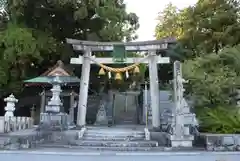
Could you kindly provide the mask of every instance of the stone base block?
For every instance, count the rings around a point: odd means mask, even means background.
[[[81,139],[86,131],[87,130],[86,127],[82,127],[84,128],[81,128],[81,130],[77,132],[77,139]]]
[[[145,136],[145,140],[151,140],[150,136],[150,132],[149,131],[147,128],[144,128]]]
[[[0,133],[4,133],[5,122],[4,117],[5,116],[1,116],[0,119]]]
[[[174,147],[192,147],[193,142],[194,138],[194,137],[190,135],[191,136],[185,136],[182,138],[177,138],[176,136],[170,135],[169,140],[170,138],[171,144],[171,146]]]

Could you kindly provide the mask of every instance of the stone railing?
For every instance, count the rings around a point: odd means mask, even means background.
[[[204,141],[205,146],[208,151],[240,151],[240,134],[217,134],[205,133],[201,133],[201,137]]]
[[[0,116],[0,133],[7,133],[16,131],[21,130],[28,129],[33,127],[33,119],[30,117],[14,117],[16,116],[10,117],[6,117],[2,116],[1,118]]]

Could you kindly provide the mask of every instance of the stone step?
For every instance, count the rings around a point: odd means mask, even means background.
[[[6,142],[6,140],[0,140],[0,145],[4,145]]]
[[[144,140],[145,137],[144,136],[140,137],[126,137],[118,136],[106,137],[108,136],[103,137],[89,136],[85,136],[81,139],[80,140],[98,141],[127,141],[125,140],[132,141],[139,141]]]
[[[143,129],[142,131],[138,130],[139,131],[135,130],[131,130],[117,129],[110,129],[112,128],[106,129],[99,129],[95,128],[97,129],[88,129],[87,128],[86,133],[112,133],[116,134],[114,133],[119,134],[144,134],[144,133]]]
[[[158,143],[154,141],[98,141],[94,140],[96,141],[84,140],[78,140],[76,141],[75,141],[71,143],[69,143],[73,146],[86,146],[103,147],[157,147],[158,145]]]
[[[97,134],[103,134],[110,135],[108,134],[115,135],[142,135],[146,134],[142,131],[126,131],[122,130],[124,131],[118,130],[86,130],[86,132],[84,133],[89,134],[94,134],[92,133]]]
[[[144,138],[144,134],[124,134],[118,133],[120,134],[112,133],[91,133],[85,132],[87,133],[84,133],[83,137],[90,137],[95,138],[93,137],[106,138],[115,138],[117,137],[122,138],[120,137],[125,138]]]
[[[95,151],[93,150],[98,151],[145,151],[162,150],[160,149],[164,147],[107,147],[99,146],[101,147],[93,146],[74,146],[58,144],[42,144],[38,147],[45,148],[62,148],[73,149],[86,150]]]
[[[5,136],[7,137],[0,137],[0,144],[5,142],[9,140],[11,138],[9,137]]]

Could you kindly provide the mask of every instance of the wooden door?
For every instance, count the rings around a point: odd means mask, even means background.
[[[137,124],[137,107],[136,98],[135,96],[131,96],[127,95],[128,96],[115,94],[114,107],[114,120],[115,124]]]

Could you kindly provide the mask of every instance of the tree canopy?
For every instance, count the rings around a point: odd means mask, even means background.
[[[239,100],[235,95],[239,95],[240,75],[239,76],[240,46],[240,14],[239,1],[235,0],[198,0],[197,4],[181,9],[181,10],[171,4],[168,5],[159,15],[159,22],[156,28],[155,34],[158,39],[168,36],[172,36],[178,39],[178,47],[171,51],[169,55],[179,55],[175,57],[183,62],[183,70],[184,78],[190,81],[186,85],[186,95],[195,101],[195,109],[201,122],[201,126],[208,132],[222,132],[226,133],[239,132],[239,107],[236,106]]]
[[[22,80],[32,77],[37,76],[46,70],[54,64],[60,59],[63,61],[68,62],[73,53],[70,47],[65,42],[65,38],[73,38],[85,40],[108,41],[129,41],[137,38],[135,31],[139,28],[138,18],[135,13],[126,13],[126,6],[122,0],[85,0],[81,1],[73,0],[26,0],[22,1],[16,0],[2,0],[0,4],[2,5],[0,24],[0,35],[1,39],[0,48],[0,83],[1,95],[3,95],[13,91],[21,91]]]
[[[180,10],[175,6],[171,3],[169,3],[164,9],[163,11],[159,13],[158,18],[159,23],[157,25],[155,29],[155,36],[158,40],[159,39],[167,37],[174,37],[178,39],[182,36],[183,32],[183,20],[184,18],[183,11]]]
[[[226,46],[233,46],[239,43],[240,39],[239,6],[239,2],[234,0],[216,0],[212,1],[208,0],[199,0],[195,5],[179,10],[177,7],[170,4],[160,13],[159,17],[159,22],[156,28],[156,32],[155,34],[158,39],[168,36],[172,36],[178,38],[179,42],[187,49],[189,50],[187,57],[194,57],[199,55],[213,52],[217,53]]]

